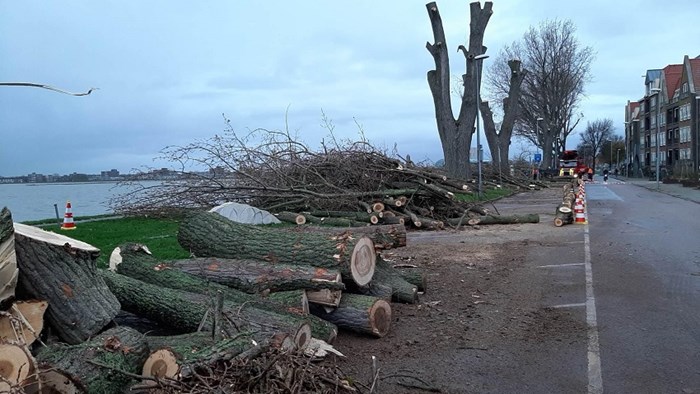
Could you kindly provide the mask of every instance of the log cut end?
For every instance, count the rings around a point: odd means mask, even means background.
[[[166,378],[171,379],[175,378],[179,371],[180,367],[177,358],[170,349],[164,348],[151,353],[144,363],[142,370],[142,375],[147,377],[158,378]],[[147,380],[142,383],[150,385],[155,385],[155,382],[151,380]]]
[[[35,300],[33,301],[19,301],[12,305],[8,314],[0,316],[0,341],[16,341],[30,345],[34,342],[43,329],[44,313],[48,306],[48,302]],[[18,326],[22,330],[15,330]]]
[[[0,392],[9,392],[12,387],[17,385],[25,380],[33,370],[33,365],[31,356],[25,347],[13,344],[5,343],[0,343],[0,378]]]
[[[28,238],[45,242],[45,243],[60,246],[64,246],[68,245],[69,248],[83,250],[87,252],[94,252],[99,253],[99,249],[89,244],[69,237],[64,235],[51,232],[40,229],[39,228],[19,223],[14,223],[15,233],[22,235]]]
[[[350,268],[353,280],[358,286],[364,286],[370,283],[374,274],[376,263],[376,255],[373,241],[367,237],[363,237],[358,240],[353,249],[350,261]]]
[[[303,323],[305,324],[300,325],[297,331],[294,335],[293,341],[297,349],[303,350],[308,346],[311,340],[312,336],[311,327],[308,323]]]
[[[391,306],[386,300],[379,299],[371,306],[369,313],[369,319],[370,327],[372,327],[374,334],[379,337],[384,337],[389,332],[391,325]]]

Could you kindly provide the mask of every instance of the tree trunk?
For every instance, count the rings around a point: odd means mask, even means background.
[[[472,225],[503,224],[533,223],[539,223],[539,214],[527,214],[525,215],[488,215],[475,218],[474,224],[471,219],[468,224]]]
[[[129,385],[133,383],[133,378],[127,376],[119,371],[135,374],[141,373],[143,362],[148,354],[148,346],[143,334],[127,327],[117,327],[108,330],[87,342],[78,345],[66,346],[60,344],[52,345],[41,350],[37,358],[43,371],[52,370],[61,374],[68,379],[80,390],[87,393],[123,393]]]
[[[199,257],[214,257],[263,260],[273,263],[308,265],[324,268],[339,269],[344,279],[353,281],[360,285],[365,285],[372,279],[376,257],[373,243],[369,238],[337,237],[330,238],[310,233],[294,233],[277,229],[236,223],[212,213],[204,212],[183,220],[178,235],[178,240],[183,247]]]
[[[14,239],[14,230],[11,212],[5,207],[0,212],[0,309],[2,309],[3,304],[13,298],[15,294],[15,290],[18,279],[18,272],[16,257]]]
[[[120,308],[117,300],[97,273],[96,260],[99,254],[98,249],[86,243],[58,234],[52,233],[33,227],[15,223],[15,245],[20,273],[19,278],[19,288],[30,297],[48,301],[47,321],[59,336],[65,341],[71,344],[81,343],[100,331],[116,316]]]
[[[247,304],[254,307],[284,313],[298,313],[302,311],[308,311],[305,295],[298,292],[294,292],[276,297],[276,304],[266,302],[261,298],[229,287],[224,284],[214,283],[204,278],[171,268],[170,262],[159,260],[152,256],[146,245],[128,243],[114,249],[110,257],[110,269],[120,274],[155,285],[195,293],[212,295],[220,291],[226,300],[239,304]]]
[[[328,313],[323,307],[312,305],[310,306],[312,313],[335,324],[340,328],[346,329],[378,337],[384,337],[389,331],[391,324],[391,307],[389,303],[384,300],[374,297],[362,295],[345,293],[338,307]]]
[[[396,302],[412,304],[419,303],[417,287],[402,278],[400,272],[393,268],[389,263],[379,257],[377,260],[375,276],[372,282],[367,286],[351,288],[352,291],[365,295],[370,295],[381,298],[385,298],[388,291],[391,300]]]
[[[290,232],[306,234],[305,233],[323,234],[331,238],[347,236],[348,235],[358,238],[365,236],[371,239],[374,244],[375,250],[381,250],[402,247],[406,246],[406,230],[405,226],[397,224],[386,224],[373,226],[346,228],[332,227],[310,226],[296,227],[285,230]],[[382,221],[389,215],[386,211]]]
[[[124,310],[171,327],[184,333],[198,331],[200,324],[213,314],[212,299],[205,295],[187,292],[150,284],[108,271],[99,271],[111,289],[121,302]],[[255,308],[246,303],[238,304],[226,301],[221,313],[234,328],[226,333],[230,336],[237,332],[255,332],[257,337],[263,339],[279,332],[290,333],[295,339],[295,345],[300,348],[304,348],[308,343],[307,333],[311,330],[308,319],[298,315],[286,314]],[[330,332],[319,332],[319,337],[323,338],[334,337]],[[331,326],[327,331],[333,331]]]
[[[308,266],[297,265],[275,264],[253,260],[227,259],[212,257],[163,262],[165,265],[179,271],[252,294],[267,291],[273,292],[302,289],[316,290],[323,289],[344,290],[340,273],[336,270],[330,270]]]
[[[483,45],[483,37],[485,29],[492,12],[492,2],[486,2],[482,10],[479,2],[470,3],[470,11],[471,19],[468,51],[461,45],[459,49],[463,50],[466,60],[467,70],[463,77],[464,90],[458,118],[454,119],[451,102],[451,92],[449,60],[447,44],[441,18],[436,3],[432,2],[426,5],[431,23],[434,39],[434,44],[427,43],[426,48],[433,57],[435,64],[435,70],[428,71],[427,77],[434,103],[438,132],[441,140],[444,156],[445,166],[449,176],[465,180],[471,178],[470,159],[470,149],[477,109],[475,93],[478,87],[476,68],[481,66],[481,62],[473,58],[483,53],[487,50]]]
[[[427,276],[424,270],[419,268],[401,267],[394,267],[401,277],[409,283],[417,287],[417,292],[425,292],[427,288]]]
[[[513,59],[508,61],[508,65],[511,71],[508,96],[504,99],[503,106],[504,114],[499,131],[497,133],[493,117],[493,113],[487,101],[480,102],[480,109],[484,123],[484,130],[491,154],[494,171],[504,172],[508,173],[508,161],[510,145],[514,126],[520,110],[521,90],[523,82],[527,74],[527,70],[521,69],[521,61]]]

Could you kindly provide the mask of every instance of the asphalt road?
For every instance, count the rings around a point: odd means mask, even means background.
[[[609,393],[700,393],[700,242],[700,204],[670,196],[633,185],[613,182],[607,185],[591,184],[586,186],[588,221],[587,231],[590,238],[590,262],[595,303],[596,327],[599,340],[600,377],[603,391]]]

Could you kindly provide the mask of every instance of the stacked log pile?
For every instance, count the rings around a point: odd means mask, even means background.
[[[382,250],[406,246],[406,228],[400,225],[348,228],[303,226],[290,228],[238,224],[215,213],[200,212],[182,221],[178,241],[195,255],[190,259],[167,261],[152,255],[145,244],[125,243],[111,253],[109,270],[98,269],[94,262],[100,251],[85,242],[13,222],[8,210],[3,210],[0,222],[3,250],[0,267],[16,263],[19,275],[9,275],[2,286],[17,278],[17,290],[2,303],[0,323],[0,389],[21,392],[82,392],[119,393],[131,388],[199,392],[191,382],[205,380],[210,391],[214,385],[241,386],[243,391],[261,392],[282,382],[289,385],[289,378],[314,372],[323,375],[297,382],[299,387],[311,385],[316,392],[352,392],[352,385],[341,379],[339,372],[299,362],[299,358],[337,351],[330,346],[341,328],[380,339],[392,329],[391,302],[417,302],[419,287],[425,291],[425,275],[401,272],[379,257]],[[115,326],[115,316],[122,310],[168,327],[174,335],[153,337],[126,326]],[[259,360],[268,360],[272,352],[279,365],[271,371],[258,371],[270,381],[256,383],[256,389],[244,385],[251,381],[230,368],[260,368]],[[302,370],[285,375],[281,365]]]
[[[318,152],[284,133],[256,129],[260,141],[266,141],[257,146],[249,146],[252,138],[242,139],[233,135],[174,149],[168,153],[179,164],[184,157],[196,152],[208,158],[199,162],[210,166],[211,170],[206,176],[193,172],[182,172],[177,180],[169,181],[157,185],[135,182],[136,191],[116,198],[110,203],[115,211],[127,214],[147,213],[151,214],[166,213],[176,210],[207,209],[228,202],[243,203],[274,213],[282,221],[344,227],[402,223],[417,229],[432,230],[454,225],[462,218],[474,218],[487,213],[476,197],[477,185],[474,179],[458,179],[447,176],[443,169],[414,163],[409,158],[391,157],[363,141],[338,144],[333,147],[325,146]],[[533,183],[527,179],[484,170],[483,189],[504,188],[514,191],[544,187],[543,183]],[[144,179],[149,179],[147,174],[142,174]]]
[[[556,208],[555,213],[554,224],[556,227],[560,227],[564,225],[574,223],[574,206],[576,199],[576,189],[577,183],[572,182],[564,184],[562,189],[563,195],[561,204]]]

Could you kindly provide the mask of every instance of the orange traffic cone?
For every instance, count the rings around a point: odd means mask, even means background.
[[[70,201],[67,201],[65,214],[64,217],[64,221],[61,227],[62,230],[72,230],[76,228],[76,226],[73,220],[73,215],[71,211],[71,205]]]

